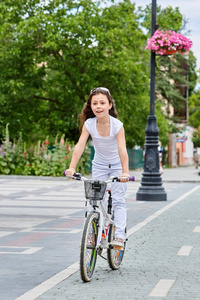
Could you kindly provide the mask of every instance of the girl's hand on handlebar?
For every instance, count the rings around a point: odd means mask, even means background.
[[[69,175],[73,176],[75,172],[75,169],[74,168],[70,168],[64,171],[65,176],[68,175]]]
[[[129,180],[129,176],[131,176],[127,173],[122,173],[122,175],[120,177],[120,182],[128,182]]]

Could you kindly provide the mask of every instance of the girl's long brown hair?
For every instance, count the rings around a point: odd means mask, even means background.
[[[83,108],[79,116],[80,122],[80,131],[82,128],[84,123],[87,119],[95,117],[95,116],[91,108],[91,101],[93,96],[98,94],[102,94],[106,95],[107,99],[108,99],[109,103],[112,103],[112,106],[110,110],[109,109],[109,114],[114,117],[117,118],[118,116],[118,114],[116,110],[114,100],[109,92],[110,91],[102,90],[97,88],[93,90],[92,91],[88,97],[87,101],[86,102],[83,107]]]

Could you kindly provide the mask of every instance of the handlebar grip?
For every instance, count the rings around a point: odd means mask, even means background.
[[[112,181],[115,182],[120,182],[120,177],[113,177]],[[131,177],[128,177],[129,182],[130,181],[135,181],[135,177],[133,176],[129,176]],[[126,178],[127,178],[127,177],[124,177]]]
[[[65,175],[65,171],[63,171],[63,175],[67,177],[70,177],[77,180],[81,180],[81,174],[79,173],[75,173],[71,176],[72,175]]]
[[[77,175],[80,176],[80,173],[75,173],[72,175],[76,177]],[[65,171],[63,171],[63,175],[66,176],[65,173]]]
[[[130,176],[132,177],[129,177],[129,181],[135,181],[135,177],[134,176]]]

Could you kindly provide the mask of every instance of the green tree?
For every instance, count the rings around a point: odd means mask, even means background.
[[[172,57],[164,56],[157,59],[157,74],[156,87],[157,99],[163,101],[165,98],[165,115],[170,119],[169,105],[172,105],[177,111],[180,110],[185,109],[187,98],[192,92],[195,88],[197,76],[195,71],[196,63],[196,57],[195,59],[191,50],[188,57],[180,54],[177,54]],[[179,122],[181,117],[177,113],[177,116],[173,116],[172,118],[175,122]],[[186,93],[186,86],[188,89],[188,96]]]
[[[159,30],[167,30],[180,31],[181,28],[185,26],[186,21],[184,17],[182,16],[178,7],[177,6],[174,10],[171,6],[166,7],[163,10],[161,6],[157,5],[157,13],[156,17],[157,23],[159,27]],[[138,11],[139,11],[138,15],[142,20],[141,24],[147,31],[149,36],[151,33],[151,5],[147,5],[144,9],[140,7],[139,7]]]
[[[139,27],[134,4],[127,0],[107,7],[100,8],[99,1],[82,0],[78,1],[52,0],[48,1],[32,0],[3,0],[0,4],[1,13],[0,18],[0,66],[1,70],[0,79],[0,107],[1,111],[0,124],[3,128],[6,123],[10,123],[10,136],[15,137],[17,132],[21,131],[24,139],[35,140],[42,139],[49,134],[54,136],[58,133],[64,132],[67,138],[75,141],[79,135],[77,118],[91,88],[98,86],[107,86],[116,100],[117,109],[126,129],[128,145],[143,144],[144,140],[145,119],[148,113],[148,54],[144,49],[146,41],[146,36]]]
[[[189,101],[189,115],[190,115],[189,119],[190,123],[194,128],[198,128],[200,125],[200,90],[197,90],[199,91],[193,93],[190,98]]]
[[[156,115],[160,114],[160,110],[161,106],[164,114],[167,119],[168,129],[169,132],[174,130],[174,126],[171,127],[169,106],[172,105],[176,110],[180,110],[186,106],[186,94],[183,98],[183,91],[187,85],[189,88],[189,95],[191,94],[195,87],[197,79],[197,75],[195,70],[196,66],[196,59],[191,50],[188,56],[184,56],[180,54],[177,54],[171,57],[167,56],[156,56],[156,101],[161,103],[156,110]],[[164,9],[159,6],[157,8],[157,22],[159,30],[172,30],[178,32],[185,30],[187,22],[186,21],[181,14],[178,7],[174,9],[170,6]],[[142,25],[147,29],[148,35],[150,38],[151,28],[151,4],[144,9],[139,8],[139,14],[142,19]],[[166,132],[162,126],[163,118],[161,123],[158,117],[158,124],[160,131],[161,140],[164,133],[165,137]],[[180,116],[176,117],[173,116],[172,121],[180,121]]]
[[[79,134],[77,117],[91,89],[96,86],[105,86],[109,88],[115,99],[119,116],[125,125],[127,144],[130,147],[144,144],[144,134],[149,107],[149,75],[150,59],[149,52],[144,50],[147,38],[141,29],[141,18],[143,21],[142,25],[150,30],[150,10],[148,6],[145,11],[135,12],[135,6],[130,0],[116,1],[104,1],[108,6],[101,6],[102,1],[82,0],[73,1],[59,0],[1,0],[0,5],[0,72],[0,127],[4,128],[6,123],[10,124],[10,134],[12,138],[18,137],[20,131],[24,139],[30,141],[44,140],[47,135],[54,136],[64,133],[69,140],[77,141]],[[178,9],[166,8],[165,11],[158,7],[158,21],[161,28],[168,28],[178,31],[184,24],[184,20]],[[171,90],[164,74],[157,79],[157,89],[168,97],[169,103],[180,97],[175,86]],[[156,107],[156,113],[161,136],[166,140],[168,122],[163,115],[160,102]],[[195,82],[195,74],[194,70],[195,58],[193,57],[192,66],[189,62],[190,78]],[[178,76],[178,74],[167,74],[168,79],[171,75]]]
[[[200,147],[200,125],[197,129],[196,127],[193,133],[192,140],[192,141],[194,145],[195,148]]]

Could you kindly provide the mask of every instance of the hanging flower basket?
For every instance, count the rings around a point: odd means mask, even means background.
[[[177,33],[173,31],[162,31],[156,30],[153,36],[147,41],[147,45],[144,50],[148,50],[154,51],[158,54],[163,55],[171,55],[177,52],[184,54],[188,53],[189,52],[192,45],[192,41],[191,41],[187,38],[179,33]]]
[[[178,50],[169,49],[171,50],[166,50],[164,54],[162,55],[172,55],[178,52],[176,51]]]

